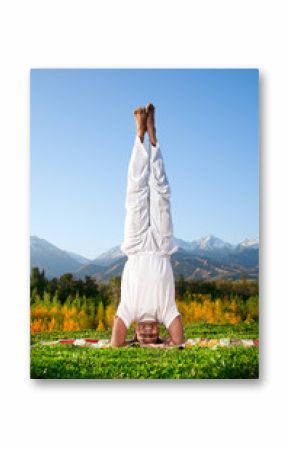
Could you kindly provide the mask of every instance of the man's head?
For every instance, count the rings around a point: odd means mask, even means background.
[[[144,321],[138,323],[136,331],[137,340],[142,344],[144,344],[157,343],[159,336],[159,323],[154,321]]]

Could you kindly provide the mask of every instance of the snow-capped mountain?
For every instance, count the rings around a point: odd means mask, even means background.
[[[175,238],[174,236],[174,244],[178,246],[179,249],[182,249],[186,251],[192,251],[192,243],[194,242],[188,242],[181,239]]]
[[[246,239],[244,240],[237,245],[241,248],[245,248],[258,249],[259,247],[259,243],[258,239]]]
[[[201,238],[197,240],[193,240],[192,242],[187,242],[183,240],[175,238],[175,242],[178,246],[180,248],[186,251],[198,254],[209,252],[221,251],[228,252],[235,251],[236,245],[231,244],[213,235],[208,235]]]
[[[196,241],[192,241],[192,246],[193,250],[209,251],[220,250],[233,250],[235,246],[218,238],[213,235],[209,235],[204,237],[203,237]]]
[[[113,261],[120,259],[122,257],[124,257],[124,252],[123,254],[120,248],[120,245],[116,246],[115,246],[106,252],[103,253],[93,260],[92,263],[102,266],[106,266],[110,265]]]

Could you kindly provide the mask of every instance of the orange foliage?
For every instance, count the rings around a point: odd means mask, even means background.
[[[61,304],[56,301],[51,302],[47,295],[45,301],[38,300],[31,305],[31,333],[47,331],[72,331],[96,328],[99,332],[112,327],[113,321],[116,312],[116,308],[112,303],[104,307],[101,301],[97,307],[87,308],[86,303],[80,303],[77,307],[69,302]],[[254,319],[258,319],[258,297],[254,296],[250,298],[247,304],[237,298],[230,299],[229,297],[222,300],[219,298],[212,300],[209,294],[195,294],[187,293],[183,301],[179,299],[176,301],[178,309],[181,313],[184,324],[191,324],[200,321],[221,324],[227,323],[234,324],[244,321],[248,322]]]
[[[105,327],[102,321],[99,321],[98,325],[96,329],[97,331],[101,331],[105,330]]]
[[[221,324],[225,323],[236,324],[242,320],[241,313],[238,306],[238,304],[234,301],[227,300],[222,302],[221,299],[211,300],[208,295],[202,295],[198,294],[189,302],[184,302],[180,300],[177,300],[177,305],[182,317],[184,324],[191,324],[200,321],[204,321],[208,323],[214,323]]]

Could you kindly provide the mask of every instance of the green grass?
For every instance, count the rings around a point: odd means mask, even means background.
[[[31,347],[31,378],[64,379],[84,379],[88,378],[101,379],[193,379],[198,378],[203,379],[258,378],[259,368],[259,351],[257,347],[220,347],[213,349],[198,347],[188,348],[181,350],[176,348],[166,349],[139,348],[97,349],[88,347],[64,346],[43,346],[35,343],[42,341],[55,340],[61,338],[79,338],[83,337],[110,338],[110,332],[98,333],[92,330],[76,332],[55,332],[32,335],[32,344],[37,344]],[[202,337],[213,338],[231,337],[236,338],[258,338],[258,323],[230,325],[211,325],[203,323],[199,323],[185,327],[186,338]]]

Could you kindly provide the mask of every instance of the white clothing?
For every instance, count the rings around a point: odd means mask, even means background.
[[[179,315],[175,300],[175,286],[170,257],[178,248],[173,243],[173,230],[170,205],[170,189],[159,144],[152,146],[150,153],[140,139],[136,137],[128,169],[128,180],[126,202],[125,232],[124,239],[121,249],[128,257],[122,274],[121,289],[121,301],[117,310],[117,314],[123,321],[128,329],[132,321],[157,321],[164,324],[168,328],[175,317]]]

